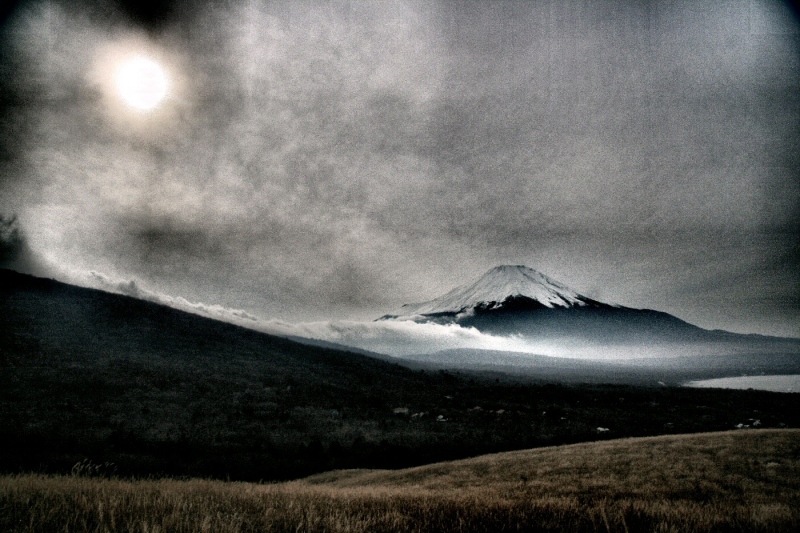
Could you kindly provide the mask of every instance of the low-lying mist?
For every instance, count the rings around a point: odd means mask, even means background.
[[[783,352],[798,352],[800,342],[792,339],[783,340],[738,336],[733,340],[714,342],[665,342],[661,339],[643,340],[618,344],[570,337],[527,337],[519,334],[507,335],[488,334],[473,327],[465,327],[455,324],[417,323],[411,320],[391,320],[369,321],[333,320],[295,323],[276,319],[262,319],[243,310],[227,308],[219,305],[194,302],[148,290],[134,280],[116,280],[93,271],[86,280],[86,284],[108,291],[158,303],[185,311],[210,317],[278,336],[316,340],[402,358],[425,359],[424,355],[449,350],[474,350],[485,351],[486,364],[494,364],[496,357],[490,352],[507,352],[504,363],[514,366],[537,366],[541,361],[534,356],[610,361],[622,360],[629,364],[670,364],[670,359],[675,359],[674,365],[683,365],[682,357],[693,356],[737,355]]]

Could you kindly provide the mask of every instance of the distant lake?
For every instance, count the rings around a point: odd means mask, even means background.
[[[800,375],[761,375],[759,376],[744,376],[692,381],[683,385],[690,387],[706,388],[753,389],[780,392],[791,392],[800,393]]]

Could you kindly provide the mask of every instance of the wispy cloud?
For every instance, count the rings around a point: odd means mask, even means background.
[[[191,302],[182,297],[175,297],[155,292],[144,288],[135,280],[116,280],[96,271],[90,271],[89,276],[89,284],[99,289],[176,308],[185,311],[252,327],[260,319],[242,310],[228,308],[220,305]]]
[[[463,348],[527,352],[534,346],[519,337],[502,337],[482,333],[474,328],[465,328],[454,324],[444,325],[406,321],[380,321],[376,322],[356,321],[326,321],[294,324],[282,322],[270,321],[260,326],[265,331],[276,334],[323,340],[385,354],[396,356],[431,353],[436,351]]]
[[[526,352],[534,347],[531,342],[518,337],[506,337],[484,334],[474,328],[465,328],[454,324],[450,325],[429,324],[410,321],[325,321],[292,323],[287,321],[262,319],[242,310],[228,308],[220,305],[192,302],[182,297],[168,295],[149,290],[135,280],[120,280],[92,270],[86,280],[88,285],[110,292],[169,306],[181,310],[225,321],[274,335],[289,337],[297,337],[320,340],[394,356],[428,353],[441,350],[463,348]]]

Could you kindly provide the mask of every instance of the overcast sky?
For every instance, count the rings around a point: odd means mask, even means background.
[[[375,318],[406,303],[431,299],[501,263],[527,264],[591,297],[630,306],[660,309],[704,327],[800,337],[800,23],[788,3],[768,1],[606,2],[473,1],[379,2],[162,2],[158,8],[130,7],[121,2],[19,2],[7,12],[2,28],[1,87],[0,215],[16,217],[38,269],[65,280],[130,279],[147,290],[209,305],[232,307],[262,318],[292,321]],[[136,110],[123,102],[112,78],[118,65],[133,55],[144,55],[162,66],[169,82],[166,99],[150,111]]]

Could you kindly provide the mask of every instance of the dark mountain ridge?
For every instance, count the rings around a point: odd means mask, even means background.
[[[484,377],[439,370],[414,370],[366,355],[303,344],[141,300],[0,270],[0,471],[74,472],[78,474],[139,476],[170,475],[256,480],[293,478],[336,468],[390,468],[416,465],[498,451],[616,437],[728,429],[757,416],[762,427],[800,426],[800,395],[652,387],[536,384],[526,377],[511,379],[496,371]],[[558,373],[539,377],[559,381]],[[597,427],[612,428],[599,435]]]

